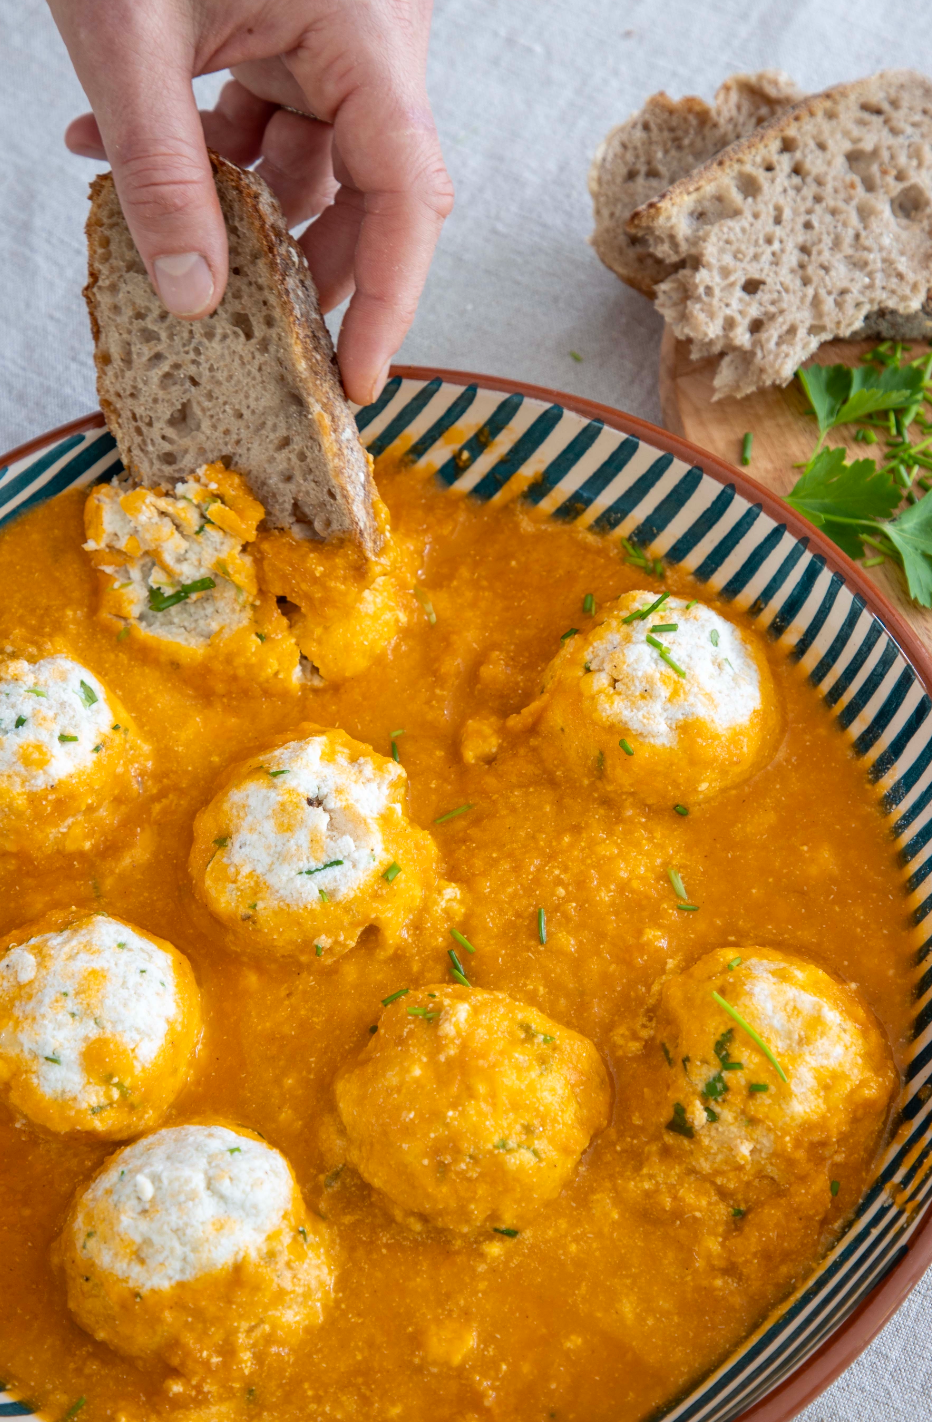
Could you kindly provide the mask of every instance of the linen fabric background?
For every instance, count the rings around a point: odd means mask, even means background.
[[[708,100],[729,73],[780,66],[809,92],[886,67],[932,68],[932,7],[915,0],[497,0],[436,0],[428,85],[458,202],[444,230],[419,311],[398,359],[512,377],[584,395],[660,422],[656,375],[662,325],[649,304],[603,268],[586,241],[593,225],[585,175],[593,152],[603,135],[659,88],[676,97],[695,92]],[[85,273],[84,223],[88,180],[100,166],[67,154],[61,139],[66,122],[87,106],[43,0],[0,0],[0,322],[0,451],[96,408],[90,335],[81,290]],[[917,1422],[932,1418],[932,1279],[930,1274],[856,1363],[800,1416],[806,1422]],[[208,107],[225,79],[220,74],[197,81],[198,100]]]

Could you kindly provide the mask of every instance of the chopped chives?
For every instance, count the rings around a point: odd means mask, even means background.
[[[648,606],[642,609],[637,610],[623,618],[623,624],[628,624],[632,623],[636,620],[645,620],[648,616],[654,612],[670,597],[671,593],[665,592],[658,596],[656,600]]]
[[[475,805],[467,803],[434,819],[434,824],[442,824],[472,809]]]
[[[82,1395],[71,1405],[63,1416],[60,1422],[71,1422],[80,1412],[86,1406],[86,1397]]]
[[[668,1047],[665,1042],[661,1042],[661,1047],[668,1066],[673,1066],[673,1060]]]
[[[450,934],[456,942],[470,953],[475,953],[475,949],[472,945],[458,929],[450,928]]]
[[[678,897],[684,900],[688,899],[682,879],[678,871],[672,867],[667,870],[668,878]]]
[[[368,1028],[370,1036],[378,1032],[378,1025],[373,1024]]]
[[[735,1009],[720,994],[713,990],[712,997],[738,1024],[745,1031],[764,1053],[784,1083],[789,1082],[786,1074],[773,1053],[760,1036]]]
[[[748,1088],[750,1093],[763,1093],[769,1091],[769,1085],[765,1083],[758,1083],[750,1083]]]
[[[838,1195],[840,1188],[840,1183],[837,1179],[830,1182],[830,1190],[833,1197]]]
[[[341,866],[344,862],[341,858],[326,862],[320,866],[302,871],[298,871],[298,875],[311,876],[333,867]],[[228,841],[224,840],[223,842],[224,846]],[[220,841],[215,841],[215,843],[220,843]]]
[[[396,745],[397,738],[406,733],[403,728],[390,733],[391,750],[392,758],[398,764],[400,760],[397,744]]]
[[[732,1216],[736,1218],[744,1217],[745,1211],[743,1208],[735,1206],[732,1210]]]
[[[674,632],[678,630],[678,623],[662,623],[652,625],[651,630],[652,633],[659,633]]]
[[[393,861],[384,872],[382,876],[389,883],[393,882],[401,871],[401,867],[397,862]]]
[[[318,891],[320,900],[325,903],[329,901],[329,897],[325,890],[319,887]]]
[[[17,729],[23,726],[26,722],[27,718],[23,715],[19,715],[16,719],[14,724],[14,728]]]
[[[710,632],[710,641],[714,647],[718,647],[720,638],[719,637],[719,633],[717,629],[712,629]]]
[[[739,956],[731,960],[727,965],[727,970],[732,971],[742,963],[742,958]]]
[[[276,778],[282,775],[289,773],[288,769],[280,769],[276,770],[269,770],[268,773],[271,778]]]
[[[431,626],[436,624],[436,615],[429,597],[421,588],[416,587],[412,590],[425,612],[428,621]]]
[[[544,907],[539,907],[537,915],[537,925],[539,941],[541,945],[545,945],[547,940],[546,917]]]
[[[748,432],[743,435],[741,454],[741,462],[742,466],[748,466],[751,461],[753,438],[753,432]]]
[[[652,635],[648,634],[645,639],[648,644],[658,651],[662,659],[681,677],[685,678],[686,672],[673,659],[668,650],[655,638]]]
[[[693,1128],[689,1123],[686,1116],[685,1108],[680,1102],[676,1102],[673,1107],[673,1115],[671,1119],[666,1125],[666,1129],[688,1138],[693,1138],[694,1134]]]
[[[69,735],[61,732],[58,737],[59,742],[64,743],[77,742],[78,737],[74,735]]]
[[[35,688],[26,688],[26,693],[43,699],[47,699],[47,693],[41,689]]]
[[[130,630],[129,625],[125,625],[117,635],[116,640],[118,642],[122,642],[129,636]]]
[[[688,816],[689,812],[688,807],[680,804],[677,804],[673,806],[675,813],[682,817]]]
[[[432,1012],[426,1007],[415,1006],[407,1008],[407,1013],[414,1016],[421,1017],[428,1021],[432,1021],[440,1014],[436,1011]]]
[[[679,902],[675,905],[678,910],[691,912],[698,911],[698,906],[688,903]]]
[[[320,942],[315,945],[315,952],[318,957],[323,956],[323,946]]]
[[[390,732],[390,739],[394,740],[404,734],[405,734],[405,728],[401,728]]]
[[[216,587],[214,579],[209,577],[205,577],[187,584],[181,584],[177,590],[167,595],[162,587],[150,587],[148,594],[148,605],[151,610],[158,612],[164,611],[184,601],[193,594],[210,590]]]
[[[449,949],[448,953],[452,966],[450,970],[455,980],[465,987],[472,987],[466,976],[464,967],[455,949]]]
[[[585,614],[592,615],[595,608],[595,602],[594,595],[588,592],[583,599],[583,610]]]
[[[517,1238],[519,1235],[519,1231],[511,1228],[507,1228],[493,1227],[493,1231],[509,1238]]]
[[[693,599],[687,602],[685,610],[688,611],[693,607],[698,604],[698,599]]]
[[[578,629],[571,627],[565,633],[561,635],[560,642],[564,642],[568,639],[578,634]]]
[[[213,844],[219,848],[223,848],[229,846],[229,836],[222,836],[214,839]]]
[[[634,756],[634,751],[626,739],[622,738],[619,742],[619,746],[627,756]]]
[[[393,739],[391,742],[391,752],[393,760],[397,763],[400,761],[400,758],[396,741]]]
[[[404,987],[397,990],[381,1001],[383,1006],[387,1006],[409,993],[411,989]]]
[[[93,690],[85,681],[81,680],[79,684],[80,688],[78,695],[87,709],[96,704],[99,698]]]

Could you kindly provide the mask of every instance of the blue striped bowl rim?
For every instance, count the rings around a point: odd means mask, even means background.
[[[932,1260],[932,1067],[932,662],[913,632],[859,568],[812,526],[749,476],[676,436],[616,410],[542,388],[457,371],[396,367],[378,401],[355,412],[361,437],[373,456],[396,451],[428,470],[453,494],[499,504],[519,497],[531,513],[629,541],[687,569],[715,595],[745,611],[804,671],[867,769],[898,850],[916,941],[913,1028],[895,1134],[849,1227],[807,1282],[719,1367],[691,1391],[656,1414],[674,1422],[786,1422],[864,1348]],[[123,466],[99,412],[43,436],[0,460],[0,523],[55,494],[116,475]],[[0,1417],[37,1415],[0,1385]]]

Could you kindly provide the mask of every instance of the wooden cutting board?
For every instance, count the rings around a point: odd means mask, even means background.
[[[713,379],[717,357],[691,362],[686,343],[676,341],[668,327],[664,334],[661,349],[659,381],[663,420],[667,429],[688,439],[733,464],[739,466],[744,433],[753,432],[752,456],[747,472],[759,482],[783,497],[792,487],[801,472],[792,465],[810,458],[819,434],[814,418],[806,415],[807,401],[796,380],[784,389],[772,388],[743,398],[712,401]],[[924,645],[932,652],[932,611],[919,608],[908,598],[900,571],[888,563],[866,571],[915,630]],[[826,342],[812,358],[819,363],[857,365],[863,353],[876,345],[876,341]],[[868,446],[854,441],[854,426],[831,430],[826,443],[832,447],[845,446],[853,457],[878,457],[884,446]]]

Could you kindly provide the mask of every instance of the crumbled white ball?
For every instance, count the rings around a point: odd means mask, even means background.
[[[672,597],[645,619],[624,620],[632,611],[648,607],[657,599],[646,591],[623,599],[623,611],[612,613],[590,637],[587,647],[587,696],[592,696],[593,708],[604,722],[628,729],[647,742],[661,746],[674,745],[679,723],[699,718],[722,732],[746,723],[761,706],[760,674],[736,627],[703,604]],[[681,676],[646,638],[652,635],[685,675]],[[676,623],[676,632],[651,632],[653,626]]]
[[[385,816],[401,818],[401,808],[390,800],[395,786],[405,773],[392,762],[379,767],[367,756],[354,759],[340,746],[333,755],[328,737],[317,736],[287,744],[265,757],[261,775],[231,789],[223,800],[230,825],[229,842],[217,849],[234,881],[240,875],[260,875],[271,898],[295,908],[319,904],[321,890],[335,903],[349,896],[384,866],[385,854],[380,822]]]
[[[100,1270],[138,1290],[161,1289],[208,1274],[251,1257],[261,1257],[269,1235],[282,1226],[293,1203],[295,1184],[284,1158],[270,1146],[221,1126],[189,1125],[161,1130],[119,1151],[85,1192],[77,1210],[73,1230],[78,1249]]]
[[[113,1089],[87,1073],[84,1051],[95,1039],[116,1038],[131,1055],[137,1070],[150,1065],[163,1047],[177,1008],[177,992],[173,960],[163,949],[119,922],[101,914],[86,918],[71,928],[32,939],[10,950],[0,961],[0,1063],[28,1075],[46,1098],[92,1112],[105,1109]]]
[[[115,719],[102,684],[89,670],[67,656],[55,655],[33,663],[15,659],[0,665],[0,778],[18,790],[45,790],[91,765]]]

